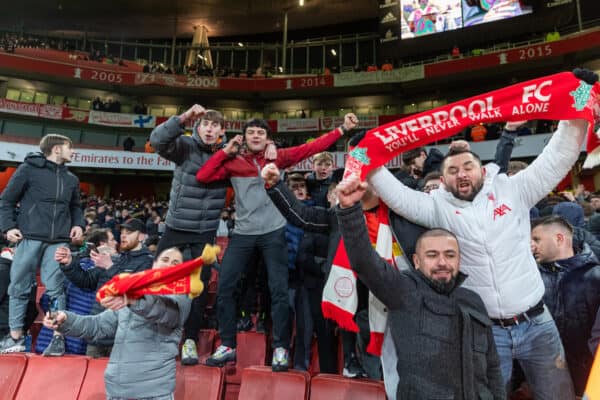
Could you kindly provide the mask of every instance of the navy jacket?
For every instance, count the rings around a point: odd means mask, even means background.
[[[546,290],[543,299],[554,318],[564,346],[568,365],[577,393],[582,395],[594,357],[587,346],[600,304],[600,266],[598,260],[589,247],[585,246],[583,251],[570,258],[540,265],[539,267]]]

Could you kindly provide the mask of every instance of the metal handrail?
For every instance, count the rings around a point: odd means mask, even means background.
[[[208,47],[202,46],[196,46],[179,44],[175,46],[175,51],[197,50],[201,51],[208,50],[229,50],[234,51],[257,50],[280,50],[282,46],[280,43],[260,43],[252,42],[244,43],[243,47],[239,46],[238,42],[215,42]],[[380,36],[376,33],[359,33],[334,36],[326,36],[318,38],[308,38],[301,41],[290,41],[287,48],[297,48],[353,42],[360,40],[373,40]],[[513,49],[519,47],[535,45],[545,42],[545,37],[539,37],[541,38],[517,42],[505,42],[488,47],[478,49],[482,54],[486,54],[503,50]],[[105,40],[88,38],[88,42],[97,43],[141,47],[170,49],[172,45],[168,44],[143,43],[127,41]],[[403,63],[400,67],[410,67],[439,62],[452,58],[445,54],[436,56],[416,61]],[[8,29],[4,29],[3,32],[27,35],[52,40],[80,40],[83,38],[52,37],[15,31]],[[579,25],[569,25],[560,28],[559,32],[563,37],[580,34]],[[593,19],[595,20],[585,21],[582,26],[585,30],[596,28],[600,25],[600,19]]]

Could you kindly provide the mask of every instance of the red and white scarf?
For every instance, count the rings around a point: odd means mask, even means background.
[[[324,288],[322,302],[322,309],[324,317],[335,321],[342,329],[357,333],[359,329],[354,319],[358,304],[357,283],[356,273],[351,268],[342,238],[336,251],[331,270]],[[377,212],[378,225],[375,238],[370,238],[375,245],[376,252],[390,264],[397,268],[396,257],[401,255],[400,248],[395,240],[389,225],[388,214],[388,208],[384,203],[380,203]],[[369,293],[369,315],[370,337],[367,352],[380,356],[387,320],[387,312],[384,305],[371,293]]]
[[[579,79],[572,72],[564,72],[517,84],[403,118],[370,130],[355,148],[350,151],[345,166],[345,177],[353,173],[358,173],[363,180],[368,172],[381,166],[402,153],[451,136],[474,124],[486,122],[498,122],[543,119],[557,120],[586,119],[590,124],[586,148],[588,155],[584,168],[591,167],[600,164],[600,131],[594,135],[593,128],[595,118],[599,118],[600,110],[599,100],[600,84],[591,85]]]
[[[345,167],[344,178],[354,173],[365,179],[368,173],[404,152],[451,136],[476,123],[541,119],[564,120],[582,118],[590,122],[587,144],[588,157],[583,167],[591,167],[600,164],[600,131],[594,135],[593,125],[600,108],[598,104],[600,84],[589,85],[568,71],[532,80],[453,103],[395,121],[368,131],[358,145],[349,151]],[[335,320],[342,329],[357,332],[358,328],[353,318],[357,308],[356,277],[350,266],[342,238],[339,244],[323,294],[322,308],[324,317]],[[371,330],[370,344],[367,351],[380,355],[387,317],[382,304],[377,300],[369,300],[369,319]],[[381,257],[389,261],[395,261],[392,255],[393,239],[386,208],[380,219],[380,229],[377,236],[376,249]],[[379,209],[384,211],[383,203]]]

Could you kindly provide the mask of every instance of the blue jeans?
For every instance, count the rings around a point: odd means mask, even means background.
[[[554,321],[549,311],[545,308],[544,312],[528,321],[504,328],[493,324],[493,332],[496,346],[501,365],[502,376],[507,387],[512,374],[513,359],[518,360],[524,372],[536,400],[574,400],[575,396],[572,381],[567,366],[563,347]]]
[[[58,264],[53,258],[57,248],[67,245],[63,243],[48,243],[36,240],[24,239],[17,245],[10,272],[10,284],[8,289],[9,299],[9,324],[10,330],[22,330],[32,285],[35,280],[37,266],[40,265],[40,274],[42,283],[46,286],[46,292],[50,299],[56,299],[59,311],[66,309],[66,298],[64,290],[64,284],[65,278]]]

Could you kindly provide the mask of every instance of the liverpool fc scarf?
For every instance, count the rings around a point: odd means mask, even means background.
[[[202,265],[214,263],[220,250],[218,246],[207,245],[204,249],[201,257],[174,266],[147,270],[135,273],[123,273],[115,276],[98,290],[96,297],[98,302],[107,297],[124,295],[131,299],[136,299],[146,295],[163,295],[186,294],[193,298],[199,295],[205,287],[200,279]]]
[[[600,83],[591,85],[579,79],[572,72],[564,72],[514,85],[404,118],[370,130],[356,147],[350,151],[345,167],[345,176],[356,172],[364,180],[368,172],[381,166],[401,153],[451,136],[476,123],[541,119],[561,120],[578,119],[586,119],[590,124],[586,149],[589,154],[584,167],[592,167],[600,163],[600,141],[597,134],[593,133],[594,113],[597,118],[599,113],[598,96],[600,89]]]
[[[352,270],[347,256],[343,239],[339,243],[334,257],[332,267],[323,291],[322,308],[324,317],[335,321],[341,328],[353,332],[358,332],[358,327],[354,320],[358,304],[358,297],[356,287],[356,274]],[[376,237],[371,237],[371,241],[375,244],[375,249],[379,255],[396,268],[396,258],[400,253],[399,246],[395,241],[388,220],[388,207],[381,202],[377,210],[378,226],[375,233]],[[380,356],[387,319],[387,313],[383,304],[370,292],[369,297],[369,315],[370,337],[369,344],[367,348],[368,352]]]

